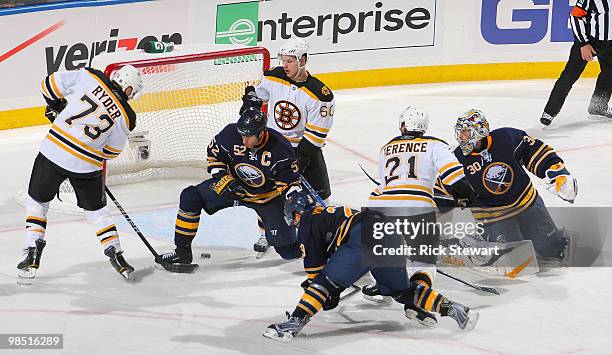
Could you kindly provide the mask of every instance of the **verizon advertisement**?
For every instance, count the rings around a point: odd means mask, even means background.
[[[189,26],[185,20],[189,0],[174,0],[95,7],[76,8],[39,12],[0,17],[0,29],[3,33],[12,35],[5,37],[0,57],[0,69],[3,78],[12,84],[0,86],[0,110],[42,105],[42,100],[38,94],[38,88],[41,80],[50,73],[60,70],[72,70],[90,65],[94,56],[104,52],[127,51],[142,47],[146,41],[159,40],[183,43],[188,38]],[[16,28],[23,29],[15,32]]]

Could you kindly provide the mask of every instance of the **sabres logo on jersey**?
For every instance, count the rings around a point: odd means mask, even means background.
[[[484,186],[490,193],[498,195],[506,193],[512,185],[514,177],[514,173],[510,165],[502,162],[496,162],[486,167],[482,176],[482,181]]]
[[[264,185],[265,181],[264,173],[258,168],[252,165],[244,163],[240,163],[235,166],[235,170],[238,177],[247,185],[251,187],[256,188],[260,187]]]
[[[275,121],[278,127],[284,130],[291,130],[295,128],[299,123],[301,119],[301,113],[298,107],[294,104],[288,101],[280,100],[275,104],[274,111],[274,115]]]

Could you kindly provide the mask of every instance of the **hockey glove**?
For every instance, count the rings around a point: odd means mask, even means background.
[[[296,148],[296,155],[298,160],[299,170],[301,174],[305,174],[311,164],[317,157],[320,154],[321,148],[316,146],[310,142],[306,139],[302,139]]]
[[[548,183],[547,190],[552,191],[554,187],[554,192],[562,199],[573,204],[576,197],[578,188],[577,184],[577,180],[573,178],[562,162],[560,162],[551,166],[545,173]]]
[[[247,86],[245,89],[245,93],[242,97],[243,103],[239,111],[240,115],[249,108],[252,107],[256,108],[260,111],[263,104],[262,100],[256,96],[256,92],[254,86]]]
[[[64,99],[61,99],[53,101],[47,100],[48,104],[46,107],[45,111],[45,115],[50,122],[53,123],[54,121],[61,112],[65,107],[67,105],[67,101]]]
[[[220,196],[224,194],[229,194],[230,199],[239,200],[243,198],[247,195],[246,190],[242,187],[238,181],[234,179],[231,175],[227,174],[220,177],[215,183],[211,184],[211,189]]]

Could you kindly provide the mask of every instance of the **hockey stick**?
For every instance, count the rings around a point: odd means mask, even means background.
[[[498,295],[500,295],[500,292],[495,288],[491,287],[481,286],[475,285],[456,277],[438,269],[437,268],[437,272],[447,277],[464,284],[468,286],[481,291],[490,293]],[[379,185],[379,183],[373,178],[369,175],[367,171],[363,168],[361,164],[358,164],[361,169],[364,173],[374,184]]]
[[[322,198],[321,198],[307,180],[300,173],[299,177],[302,184],[308,191],[313,197],[317,203],[324,207],[326,207],[326,205]]]
[[[448,274],[445,272],[439,269],[437,269],[437,273],[439,273],[447,277],[466,285],[477,290],[494,294],[496,295],[500,295],[500,293],[497,288],[476,285],[463,280]]]
[[[151,245],[139,229],[108,188],[109,187],[105,186],[105,190],[108,195],[118,209],[139,237],[155,258],[155,262],[159,264],[166,270],[171,272],[180,273],[191,273],[200,265],[196,264],[172,264],[166,263],[161,261],[159,255]]]

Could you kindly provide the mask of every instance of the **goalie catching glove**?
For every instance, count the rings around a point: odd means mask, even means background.
[[[239,112],[240,115],[250,107],[254,107],[260,111],[263,104],[262,100],[256,96],[256,92],[254,86],[247,86],[245,89],[245,93],[242,97],[243,104],[240,109]]]
[[[546,177],[548,180],[547,190],[554,191],[562,199],[573,204],[577,194],[577,180],[570,175],[569,171],[565,167],[563,163],[559,162],[551,166],[545,173]]]

